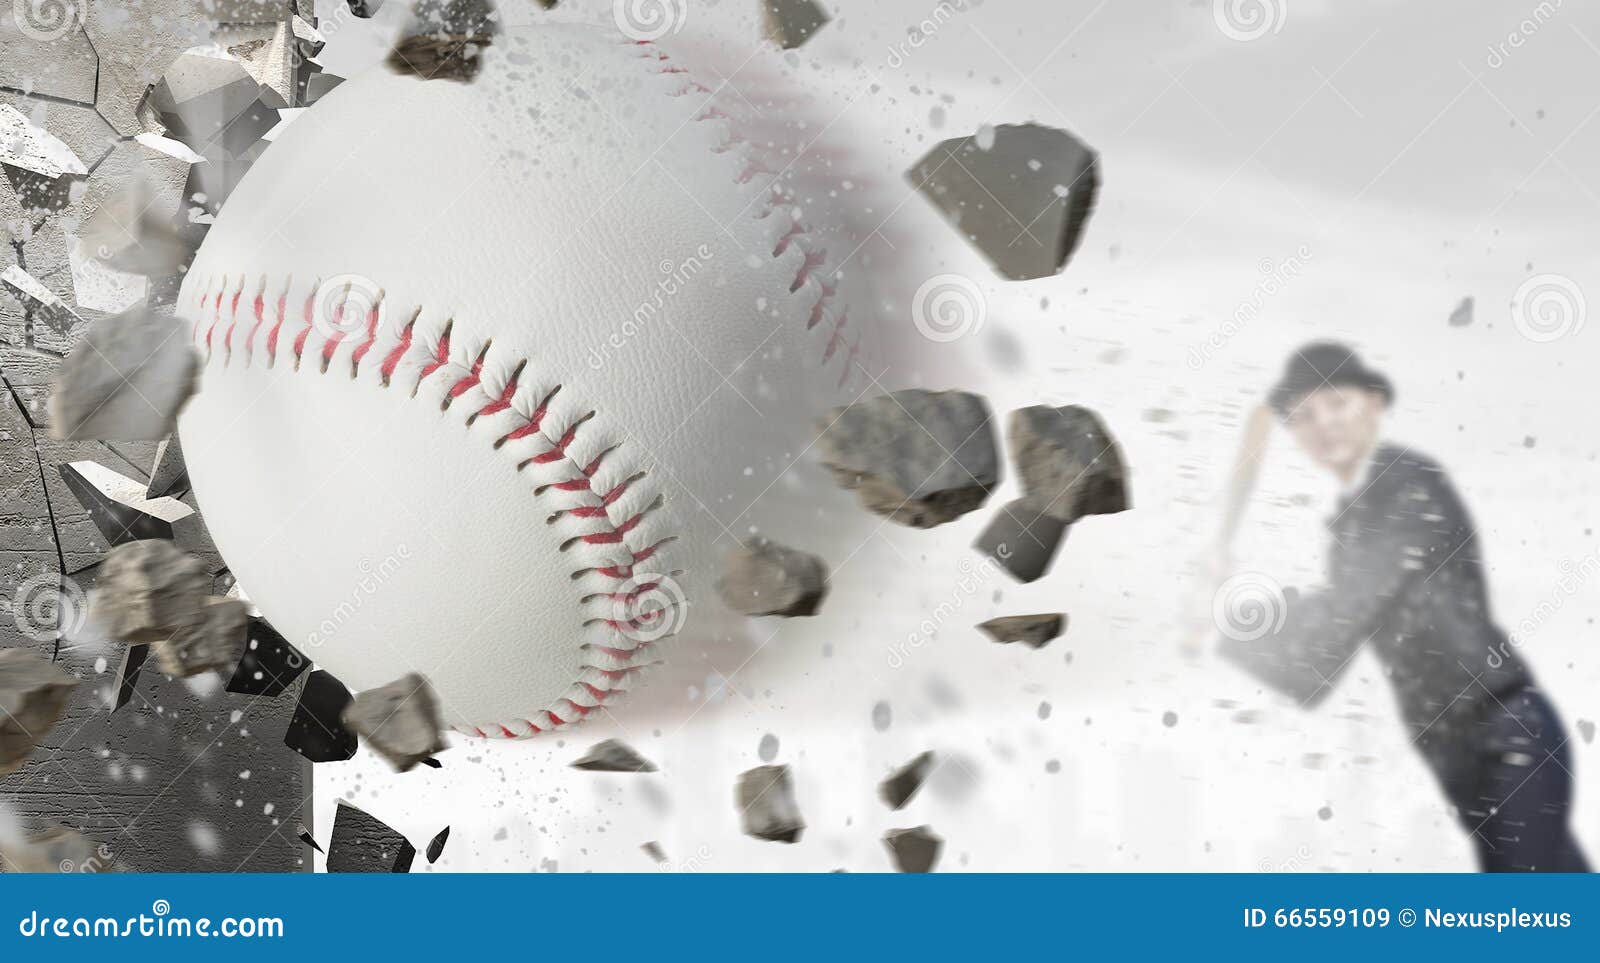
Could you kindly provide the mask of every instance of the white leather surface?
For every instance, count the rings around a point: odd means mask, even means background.
[[[523,735],[575,719],[662,652],[599,621],[620,612],[610,596],[659,573],[673,578],[656,594],[678,603],[687,633],[708,616],[716,557],[760,519],[785,486],[776,483],[809,442],[814,414],[860,393],[851,356],[862,322],[838,324],[847,296],[826,297],[789,208],[771,209],[766,175],[749,176],[736,131],[710,108],[709,93],[656,51],[589,28],[542,25],[497,38],[475,83],[420,80],[377,70],[345,83],[290,127],[230,198],[192,268],[178,303],[208,355],[200,390],[179,423],[191,479],[217,545],[252,600],[283,634],[357,692],[416,670],[431,679],[451,725],[491,735]],[[374,337],[357,329],[326,350],[325,327],[312,326],[296,364],[294,346],[319,283],[343,275],[384,291]],[[550,399],[537,432],[498,444]],[[409,346],[386,386],[381,371],[413,322]],[[514,380],[511,408],[474,418]],[[623,565],[654,547],[628,580],[595,570]],[[448,364],[428,372],[448,324]],[[620,541],[591,543],[581,536],[620,531]],[[552,487],[582,478],[599,458],[585,489]],[[282,300],[277,350],[266,348]]]

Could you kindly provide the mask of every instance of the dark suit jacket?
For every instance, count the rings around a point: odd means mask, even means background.
[[[1436,462],[1406,448],[1380,444],[1363,483],[1327,523],[1332,536],[1327,588],[1311,594],[1289,592],[1282,626],[1254,642],[1223,639],[1221,653],[1273,687],[1311,706],[1324,699],[1363,645],[1370,643],[1388,675],[1412,739],[1453,796],[1469,790],[1487,747],[1480,746],[1485,709],[1532,682],[1522,659],[1491,617],[1476,530],[1463,503]]]

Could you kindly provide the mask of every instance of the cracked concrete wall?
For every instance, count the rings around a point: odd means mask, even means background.
[[[184,50],[208,40],[218,23],[281,22],[297,10],[292,0],[209,3],[187,0],[63,0],[63,24],[26,23],[10,10],[0,14],[0,101],[67,146],[90,172],[41,204],[24,191],[33,175],[7,164],[0,189],[0,270],[16,264],[65,302],[83,320],[64,333],[50,328],[15,293],[0,287],[0,597],[0,646],[27,646],[82,679],[65,714],[22,769],[0,779],[0,798],[33,833],[64,823],[108,849],[117,869],[151,871],[290,871],[309,868],[308,850],[298,837],[299,825],[311,823],[309,765],[281,741],[299,691],[298,683],[276,699],[227,693],[219,676],[172,680],[147,662],[129,703],[112,711],[122,643],[95,644],[81,628],[85,598],[108,544],[62,479],[60,465],[90,459],[143,484],[154,466],[157,443],[58,442],[50,434],[46,399],[57,368],[90,325],[111,315],[93,306],[129,300],[128,289],[107,293],[81,264],[75,273],[71,251],[82,223],[136,177],[146,180],[161,215],[181,219],[190,165],[133,138],[151,130],[140,109],[148,89]],[[181,276],[153,279],[132,291],[134,303],[170,304]],[[207,562],[225,583],[221,561],[212,554]],[[205,545],[182,546],[206,557]]]

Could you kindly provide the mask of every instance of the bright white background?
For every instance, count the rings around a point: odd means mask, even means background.
[[[1600,716],[1600,662],[1593,645],[1600,587],[1562,568],[1596,563],[1594,378],[1600,345],[1600,252],[1594,231],[1600,211],[1600,12],[1586,4],[1286,0],[1258,5],[1270,28],[1253,41],[1229,38],[1210,2],[954,1],[895,0],[853,5],[798,53],[757,52],[756,2],[690,2],[682,31],[665,42],[696,50],[734,86],[784,74],[807,103],[804,130],[847,157],[871,207],[872,249],[902,321],[917,282],[950,271],[980,282],[988,305],[984,327],[931,355],[926,385],[985,391],[997,411],[1040,401],[1089,404],[1107,419],[1131,463],[1134,511],[1076,525],[1050,576],[1028,587],[972,572],[984,510],[928,533],[884,525],[834,564],[833,594],[819,618],[753,626],[761,651],[741,665],[685,645],[647,700],[560,738],[509,744],[458,740],[439,769],[395,775],[371,755],[316,768],[317,835],[325,839],[335,799],[347,798],[407,833],[418,848],[447,823],[453,832],[438,870],[650,870],[641,842],[658,840],[675,870],[887,870],[882,831],[926,822],[947,841],[942,870],[1464,870],[1473,866],[1466,839],[1401,730],[1379,665],[1366,655],[1318,712],[1302,712],[1220,665],[1180,657],[1185,564],[1211,530],[1243,410],[1260,397],[1288,350],[1313,336],[1352,340],[1399,385],[1389,435],[1443,461],[1478,519],[1497,613],[1512,630],[1543,602],[1552,613],[1522,643],[1571,729],[1580,789],[1575,822],[1592,858],[1600,851],[1599,750],[1578,735],[1576,721]],[[898,178],[937,140],[1028,119],[1074,131],[1102,153],[1102,198],[1079,254],[1059,278],[1003,283]],[[1316,578],[1329,490],[1278,437],[1241,542],[1241,563],[1299,583]],[[766,732],[777,736],[809,827],[799,846],[759,842],[740,835],[732,788]],[[1542,273],[1565,277],[1588,301],[1552,341],[1525,338],[1512,317],[1519,284]],[[1040,651],[991,645],[970,627],[992,615],[1061,610],[1072,616],[1066,636]],[[565,768],[594,740],[620,734],[662,767],[655,775],[605,776]],[[329,69],[351,68],[380,48],[392,8],[371,24],[324,16]],[[944,763],[903,813],[887,813],[873,787],[890,768],[931,747]],[[611,23],[609,2],[568,3],[564,16]],[[1264,285],[1264,270],[1296,257],[1302,270],[1285,284]],[[1476,298],[1476,323],[1450,328],[1447,315],[1464,296]],[[904,645],[944,602],[947,616],[929,643]],[[513,22],[537,19],[532,3],[506,3]],[[887,732],[871,724],[877,701],[893,709]],[[1221,331],[1230,333],[1197,362],[1193,351]],[[1242,327],[1230,321],[1245,303],[1259,309]]]

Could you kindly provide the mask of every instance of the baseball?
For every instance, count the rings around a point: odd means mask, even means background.
[[[228,201],[183,283],[178,310],[204,359],[201,390],[181,416],[180,434],[192,481],[215,542],[244,591],[286,639],[357,692],[417,671],[431,680],[447,722],[463,733],[523,737],[575,722],[629,688],[674,635],[694,631],[713,615],[716,559],[767,518],[822,409],[855,398],[868,324],[849,309],[848,282],[803,219],[775,190],[708,87],[658,46],[583,27],[547,25],[496,36],[473,83],[422,79],[377,68],[342,85],[285,130]]]

